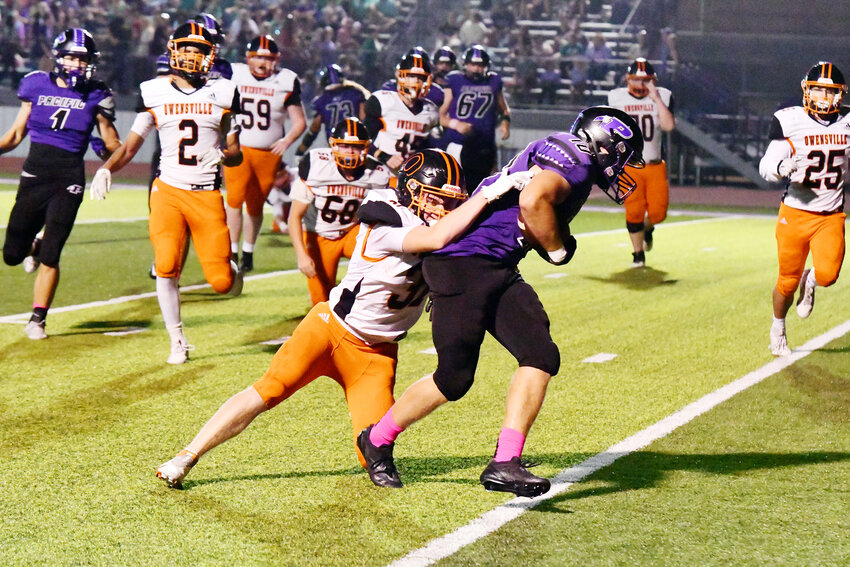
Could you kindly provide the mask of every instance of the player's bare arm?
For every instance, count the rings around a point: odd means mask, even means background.
[[[653,81],[647,81],[648,96],[656,103],[659,117],[659,125],[662,130],[666,132],[672,131],[675,127],[675,117],[664,102],[658,91],[657,87]]]
[[[549,252],[558,250],[564,246],[559,230],[555,207],[569,196],[570,185],[562,176],[552,171],[539,169],[536,165],[531,171],[537,170],[533,178],[520,194],[519,202],[520,208],[520,217],[525,225],[525,229],[538,244],[545,250]]]
[[[277,141],[271,146],[271,152],[277,155],[282,155],[290,145],[296,141],[303,133],[306,129],[306,118],[303,109],[300,104],[293,104],[286,107],[291,126],[288,133]]]
[[[508,139],[510,135],[510,109],[502,91],[500,91],[497,96],[496,100],[500,118],[499,125],[498,127],[502,140]]]
[[[3,135],[0,139],[0,153],[4,153],[12,150],[20,144],[26,136],[28,132],[27,123],[32,107],[32,103],[28,101],[23,101],[13,124]]]
[[[303,227],[302,220],[304,216],[309,208],[310,204],[299,200],[293,200],[291,206],[288,221],[288,228],[293,249],[296,255],[297,263],[299,269],[306,277],[311,278],[316,276],[315,263],[309,255],[303,240]]]
[[[99,134],[104,143],[109,156],[121,146],[121,142],[119,134],[114,125],[114,122],[102,115],[97,115],[97,125]]]

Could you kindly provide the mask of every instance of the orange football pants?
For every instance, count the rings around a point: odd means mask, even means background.
[[[270,410],[275,406],[320,376],[329,376],[343,388],[351,419],[356,452],[362,466],[366,465],[356,445],[356,438],[362,429],[380,420],[394,402],[393,394],[398,350],[398,343],[382,343],[368,345],[347,331],[331,312],[329,303],[323,302],[313,307],[274,356],[266,373],[253,386]]]
[[[150,200],[149,235],[154,248],[156,274],[161,277],[178,277],[182,270],[183,250],[189,230],[206,279],[217,293],[226,293],[233,283],[230,265],[230,241],[221,194],[218,190],[208,191],[197,191],[183,190],[169,185],[157,178],[153,183]]]
[[[350,259],[354,251],[359,225],[355,225],[344,237],[335,240],[331,240],[320,236],[316,233],[304,230],[303,239],[307,252],[313,261],[316,268],[316,276],[308,279],[308,289],[313,306],[328,299],[330,291],[337,283],[337,274],[339,261],[343,256]]]
[[[646,215],[652,225],[660,223],[666,219],[669,201],[669,188],[667,178],[666,162],[662,162],[655,164],[648,164],[643,168],[635,168],[627,165],[625,170],[636,182],[636,188],[624,203],[626,223],[643,223]]]
[[[223,167],[224,177],[227,196],[226,201],[229,207],[239,209],[245,204],[248,215],[256,217],[262,215],[263,206],[273,185],[275,177],[281,165],[281,156],[275,154],[268,150],[252,148],[242,146],[243,159],[240,165],[229,167]]]
[[[776,286],[783,296],[792,297],[797,289],[811,249],[813,264],[818,285],[826,287],[833,284],[837,280],[843,261],[845,250],[845,226],[846,214],[842,212],[820,214],[788,207],[783,202],[780,206],[776,230],[776,235],[779,265],[779,275]]]

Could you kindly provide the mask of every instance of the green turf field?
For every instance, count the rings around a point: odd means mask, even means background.
[[[50,314],[47,341],[29,342],[18,323],[0,324],[0,564],[386,565],[511,500],[506,494],[485,492],[476,479],[492,454],[514,360],[492,340],[486,341],[475,385],[464,399],[441,409],[400,436],[395,453],[405,487],[400,490],[375,489],[356,463],[346,408],[339,387],[329,379],[318,380],[202,459],[178,492],[155,480],[154,468],[184,446],[221,403],[263,374],[276,347],[260,343],[290,334],[308,308],[306,284],[298,272],[287,237],[263,233],[256,253],[257,273],[294,270],[247,281],[241,298],[222,298],[206,289],[185,293],[183,312],[188,339],[197,347],[186,366],[166,366],[169,345],[155,297]],[[850,527],[846,504],[850,490],[850,338],[842,337],[639,451],[630,454],[443,561],[452,565],[846,565],[850,560]],[[672,217],[656,231],[656,244],[645,269],[632,270],[621,214],[582,212],[573,224],[580,248],[572,264],[557,269],[531,256],[520,267],[546,306],[563,363],[525,448],[526,458],[542,463],[534,471],[550,477],[650,426],[697,399],[773,360],[767,348],[776,265],[772,217]],[[152,259],[144,221],[78,224],[66,248],[56,307],[154,291],[144,271]],[[794,348],[849,319],[847,279],[819,292],[814,314],[804,322],[789,314],[789,341]],[[423,318],[401,344],[397,393],[434,367],[428,322]],[[85,203],[80,219],[130,219],[145,216],[144,192],[117,190],[105,202]],[[33,276],[5,266],[0,273],[4,316],[28,311]],[[202,280],[195,260],[186,270],[184,285]],[[602,352],[617,355],[606,363],[581,362]],[[0,192],[0,213],[7,214],[12,195]]]

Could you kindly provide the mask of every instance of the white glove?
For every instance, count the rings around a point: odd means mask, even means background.
[[[795,155],[789,158],[786,158],[780,161],[777,167],[777,173],[784,178],[790,178],[801,166],[803,159],[800,155]]]
[[[91,183],[90,194],[92,200],[104,200],[111,189],[111,170],[104,168],[99,168],[95,173]]]
[[[533,176],[532,172],[525,171],[522,171],[511,174],[503,174],[493,183],[482,188],[480,192],[488,203],[493,201],[499,198],[512,189],[522,190],[531,180]]]
[[[197,157],[197,161],[199,166],[205,169],[217,167],[224,159],[224,154],[219,148],[211,148],[206,151]]]

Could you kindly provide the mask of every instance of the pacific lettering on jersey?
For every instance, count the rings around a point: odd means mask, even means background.
[[[55,107],[59,107],[84,110],[86,104],[84,100],[68,97],[44,95],[39,95],[37,103],[38,106]]]
[[[805,145],[809,146],[822,145],[839,145],[846,146],[848,143],[848,138],[847,134],[831,133],[825,134],[805,135]]]
[[[188,102],[186,103],[167,103],[163,105],[163,110],[165,115],[184,114],[202,114],[213,115],[213,104],[208,102]]]

